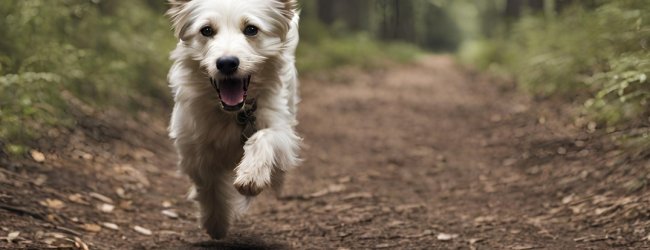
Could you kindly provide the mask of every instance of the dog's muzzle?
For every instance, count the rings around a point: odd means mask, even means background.
[[[210,78],[211,83],[216,90],[219,96],[223,109],[227,111],[240,111],[244,106],[246,101],[247,93],[251,78],[251,75],[247,75],[249,76],[241,77],[227,76],[219,78]]]

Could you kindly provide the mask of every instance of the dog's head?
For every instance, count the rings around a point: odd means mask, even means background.
[[[296,7],[296,0],[170,0],[171,7],[167,14],[171,17],[176,36],[182,41],[179,46],[183,46],[184,52],[189,58],[198,62],[207,76],[206,84],[213,84],[218,90],[220,99],[225,110],[230,111],[240,110],[244,104],[251,78],[262,71],[270,59],[277,57],[282,53],[285,47],[287,36]]]

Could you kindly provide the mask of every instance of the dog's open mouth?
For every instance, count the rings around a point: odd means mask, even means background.
[[[242,109],[245,103],[247,95],[248,88],[250,83],[251,76],[249,75],[241,78],[237,77],[214,78],[210,81],[217,91],[222,105],[224,110],[229,111],[238,111]]]

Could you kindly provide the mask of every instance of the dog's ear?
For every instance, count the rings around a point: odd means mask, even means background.
[[[279,1],[281,3],[283,7],[281,11],[283,16],[290,20],[293,18],[298,7],[298,4],[296,0],[276,0]]]
[[[165,14],[171,19],[174,31],[176,36],[181,39],[184,40],[183,38],[186,30],[189,26],[188,17],[186,11],[186,5],[192,0],[167,0],[171,7]]]

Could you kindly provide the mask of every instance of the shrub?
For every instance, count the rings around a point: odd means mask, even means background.
[[[127,2],[115,1],[63,0],[55,3],[40,0],[0,1],[0,79],[0,138],[8,141],[8,148],[17,149],[42,133],[44,126],[67,126],[73,124],[73,119],[67,111],[68,105],[61,93],[65,90],[92,105],[111,105],[126,111],[141,106],[142,98],[151,98],[167,104],[166,72],[168,65],[168,52],[175,43],[163,14],[154,12],[148,5],[140,1]]]

